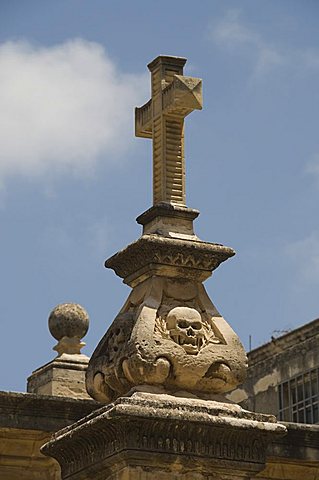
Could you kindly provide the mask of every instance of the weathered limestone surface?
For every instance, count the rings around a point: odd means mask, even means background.
[[[43,395],[49,395],[70,397],[77,398],[90,398],[86,391],[85,382],[85,375],[89,360],[89,358],[85,355],[72,355],[64,354],[45,365],[34,371],[28,379],[27,391],[30,393],[37,393]]]
[[[49,440],[52,433],[73,423],[97,409],[100,405],[92,400],[78,400],[67,398],[37,395],[26,393],[0,392],[0,480],[61,480],[59,464],[53,459],[40,454],[40,447]]]
[[[162,385],[171,391],[184,390],[203,395],[228,391],[243,381],[245,374],[245,353],[236,335],[210,301],[201,282],[182,278],[152,276],[135,287],[121,311],[92,356],[87,373],[87,384],[89,393],[97,400],[107,402],[129,391],[132,386],[141,384]]]
[[[165,394],[159,389],[151,392],[143,391],[132,391],[131,396],[121,397],[109,406],[104,407],[68,428],[57,433],[50,442],[43,447],[43,452],[57,459],[62,469],[62,478],[73,480],[94,479],[166,479],[189,478],[201,480],[213,479],[218,480],[250,478],[264,467],[267,446],[269,439],[283,434],[286,430],[284,426],[277,423],[274,417],[247,412],[237,405],[220,401],[220,399],[207,401],[196,398],[178,397]]]
[[[87,332],[89,325],[89,318],[87,312],[79,304],[63,304],[56,306],[50,314],[49,319],[49,330],[53,336],[58,342],[54,349],[58,354],[56,358],[50,362],[34,371],[28,379],[27,390],[30,393],[37,393],[43,395],[63,396],[77,398],[89,398],[86,390],[85,381],[85,374],[89,360],[87,356],[81,353],[81,348],[86,344],[80,340]]]

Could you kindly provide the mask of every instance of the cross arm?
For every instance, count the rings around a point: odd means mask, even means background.
[[[198,78],[179,75],[174,75],[173,81],[167,86],[165,88],[162,93],[162,110],[163,114],[172,114],[184,117],[186,116],[194,110],[202,110],[202,80]]]
[[[135,107],[135,136],[139,137],[148,138],[152,138],[152,99],[151,99],[141,107]]]
[[[202,110],[202,81],[198,78],[179,75],[174,75],[172,82],[165,87],[162,92],[160,114],[171,114],[180,116],[184,118],[195,109]],[[141,107],[135,108],[135,134],[137,137],[152,138],[153,105],[152,103],[152,99],[151,99]]]

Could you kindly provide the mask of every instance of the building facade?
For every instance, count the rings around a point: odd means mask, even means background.
[[[272,337],[271,341],[253,350],[248,353],[249,366],[246,382],[232,393],[229,397],[249,410],[276,415],[279,421],[313,424],[319,423],[319,332],[319,318],[277,338]]]

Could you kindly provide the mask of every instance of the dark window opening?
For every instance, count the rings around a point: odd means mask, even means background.
[[[319,424],[319,397],[318,393],[319,389],[319,369],[313,369],[297,376],[278,385],[279,403],[279,419],[285,421],[300,423]]]

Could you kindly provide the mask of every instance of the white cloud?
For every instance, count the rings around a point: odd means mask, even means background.
[[[267,72],[272,72],[275,67],[283,67],[287,68],[291,71],[295,70],[299,72],[306,70],[318,71],[319,67],[319,49],[312,47],[293,48],[289,45],[280,44],[260,33],[255,27],[244,22],[241,17],[241,11],[238,9],[229,9],[222,18],[216,20],[210,25],[209,32],[209,37],[218,47],[226,49],[231,53],[238,54],[245,56],[252,62],[252,79],[264,76]]]
[[[231,9],[227,11],[225,17],[214,24],[210,29],[210,37],[218,46],[227,48],[227,49],[238,52],[238,50],[245,51],[251,55],[253,53],[255,61],[254,70],[254,75],[258,76],[263,74],[270,70],[274,66],[283,64],[285,60],[284,56],[275,45],[268,42],[257,32],[243,23],[240,19],[240,11]]]
[[[259,36],[249,29],[239,21],[240,11],[231,9],[227,11],[225,17],[218,22],[212,27],[211,32],[211,36],[216,43],[222,46],[225,46],[229,48],[233,48],[234,46],[239,44],[244,45],[259,45],[260,41]]]
[[[119,72],[100,44],[78,39],[50,47],[36,47],[24,42],[7,42],[0,45],[0,182],[9,175],[18,174],[35,176],[48,173],[52,174],[63,171],[89,172],[103,155],[103,162],[111,162],[114,154],[126,148],[133,138],[133,107],[145,101],[147,89],[146,75],[132,75]]]

